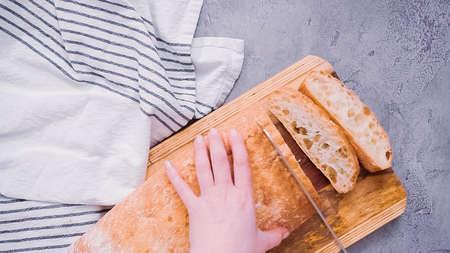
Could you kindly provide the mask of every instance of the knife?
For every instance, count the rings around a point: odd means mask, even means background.
[[[277,145],[268,131],[264,128],[262,126],[259,122],[256,122],[277,152],[286,168],[288,169],[291,174],[295,179],[297,183],[300,187],[309,201],[312,205],[331,234],[333,236],[334,240],[339,248],[341,252],[347,253],[347,251],[340,240],[334,232],[329,224],[326,220],[325,217],[309,193],[306,189],[303,184],[295,173],[293,169],[289,164],[286,158]]]

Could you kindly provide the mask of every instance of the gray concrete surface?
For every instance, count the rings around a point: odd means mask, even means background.
[[[381,0],[377,1],[295,0],[204,0],[196,36],[225,36],[245,39],[245,60],[241,75],[228,100],[232,99],[305,56],[311,54],[323,57],[333,64],[338,74],[374,111],[391,138],[394,154],[393,168],[407,190],[408,198],[407,210],[402,216],[363,239],[350,248],[349,252],[450,252],[450,66],[449,62],[450,48],[450,1],[397,1]]]

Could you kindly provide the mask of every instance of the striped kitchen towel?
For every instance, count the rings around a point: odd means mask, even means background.
[[[110,209],[108,207],[96,206],[85,206],[77,204],[62,204],[31,201],[16,199],[10,199],[0,195],[0,252],[27,252],[31,251],[42,252],[65,252],[67,247],[78,238],[105,213]]]
[[[193,119],[202,117],[222,104],[240,73],[243,59],[243,41],[224,38],[193,38],[202,2],[198,0],[159,1],[153,0],[16,0],[0,1],[0,147],[0,193],[4,195],[0,197],[0,252],[52,251],[59,252],[84,232],[108,210],[107,206],[111,206],[122,200],[144,180],[148,149],[184,126]]]

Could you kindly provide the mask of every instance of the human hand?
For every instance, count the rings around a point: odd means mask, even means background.
[[[259,253],[264,252],[276,246],[290,234],[286,228],[276,228],[270,231],[262,231],[257,228],[256,223],[250,170],[247,158],[247,152],[241,136],[233,128],[230,132],[229,139],[233,156],[234,184],[232,178],[228,158],[219,132],[212,128],[208,135],[209,157],[207,146],[202,136],[197,136],[194,143],[195,149],[195,163],[201,194],[197,197],[168,161],[166,161],[166,171],[170,180],[184,203],[189,213],[190,235],[190,253],[212,252],[217,253],[225,252],[242,253]]]

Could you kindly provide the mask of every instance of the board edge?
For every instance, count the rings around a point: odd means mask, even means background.
[[[387,208],[381,212],[373,216],[368,218],[363,222],[359,224],[349,231],[338,237],[342,242],[346,248],[352,245],[363,238],[370,234],[391,221],[395,219],[405,212],[406,208],[407,201],[406,194],[405,197],[393,205]],[[339,252],[339,249],[333,240],[331,242],[319,249],[314,252],[327,253],[335,253]]]

